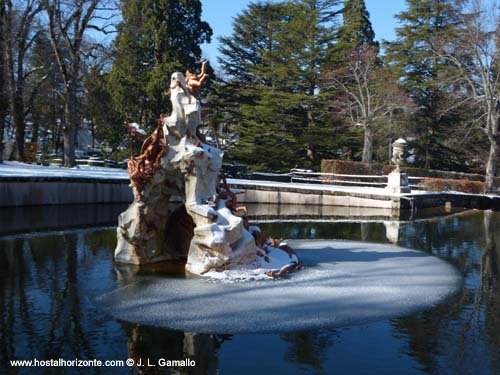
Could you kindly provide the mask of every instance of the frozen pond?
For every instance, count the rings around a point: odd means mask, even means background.
[[[224,284],[183,278],[144,274],[132,277],[117,276],[112,264],[115,235],[112,219],[109,223],[101,217],[108,212],[101,207],[86,206],[74,210],[78,217],[99,218],[99,227],[92,227],[77,220],[73,223],[62,220],[59,228],[36,209],[30,217],[36,225],[36,234],[14,228],[0,234],[0,373],[31,374],[34,370],[27,368],[14,371],[7,365],[10,359],[56,358],[157,360],[191,358],[196,360],[196,368],[163,368],[143,369],[145,373],[242,374],[274,373],[305,374],[347,373],[352,374],[499,374],[500,367],[500,214],[479,211],[463,213],[454,216],[409,222],[270,222],[260,224],[269,236],[299,239],[296,245],[316,243],[319,247],[301,250],[309,265],[305,271],[279,281],[250,281],[261,285],[258,293],[274,289],[263,286],[276,284],[278,290],[288,284],[294,300],[322,298],[316,311],[339,308],[340,301],[346,306],[345,315],[336,310],[337,316],[362,316],[352,322],[311,324],[312,316],[303,322],[292,322],[299,330],[285,328],[287,322],[256,333],[242,333],[234,328],[249,326],[247,319],[278,322],[265,316],[265,310],[255,317],[242,315],[233,325],[211,330],[205,310],[185,311],[193,316],[202,315],[207,319],[196,319],[191,329],[174,329],[129,322],[112,317],[96,304],[96,297],[119,291],[129,293],[119,288],[136,288],[141,282],[153,299],[163,286],[181,294],[190,283],[198,287],[221,289],[249,287],[243,283]],[[390,314],[373,307],[382,305],[376,292],[386,288],[384,296],[395,297],[406,281],[412,293],[406,301],[397,296],[400,306],[386,302]],[[125,368],[83,370],[67,368],[46,369],[38,368],[36,373],[93,373],[110,374],[128,372]],[[345,289],[346,294],[361,293],[363,304],[344,297],[340,289],[353,284],[349,277],[362,273],[366,278],[356,278],[360,284],[356,290]],[[341,249],[320,250],[325,245],[311,240],[328,239],[357,241],[359,246],[347,241]],[[388,245],[390,241],[402,247],[419,251],[390,252],[366,242]],[[457,292],[442,300],[457,280],[449,264],[459,271],[463,283]],[[2,208],[2,221],[7,222],[27,215]],[[440,268],[434,270],[409,266],[406,262],[422,262],[428,260]],[[218,312],[237,307],[238,299],[228,296]],[[433,284],[414,287],[416,277],[422,277]],[[320,289],[324,282],[337,291],[333,296]],[[294,283],[301,284],[300,278],[306,278],[304,291],[295,290]],[[430,296],[428,301],[420,299],[418,306],[405,305],[425,295]],[[400,269],[399,277],[385,277],[387,266],[392,273]],[[116,207],[109,210],[111,218],[124,207]],[[326,306],[330,297],[338,303]],[[292,318],[294,312],[281,310]],[[371,295],[377,304],[368,303]],[[354,261],[356,255],[364,261]]]
[[[226,277],[219,279],[193,277],[184,279],[155,276],[133,278],[114,291],[97,298],[98,302],[112,316],[131,322],[202,333],[248,333],[265,332],[278,333],[308,329],[340,327],[404,315],[416,310],[432,307],[460,289],[462,278],[451,265],[440,259],[422,252],[389,245],[347,241],[319,240],[304,240],[290,242],[304,263],[304,269],[279,280],[266,279],[248,280],[248,271],[224,271]]]

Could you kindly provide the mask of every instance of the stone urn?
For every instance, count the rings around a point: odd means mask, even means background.
[[[407,142],[402,137],[392,143],[392,162],[396,165],[396,169],[388,175],[388,182],[386,190],[392,193],[410,193],[411,191],[408,182],[408,177],[406,173],[401,173],[400,168],[404,164],[407,146]]]

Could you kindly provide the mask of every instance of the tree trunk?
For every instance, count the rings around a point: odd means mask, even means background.
[[[51,152],[57,153],[57,146],[59,129],[59,125],[57,121],[57,115],[56,111],[58,111],[58,108],[56,108],[56,102],[55,98],[56,98],[55,92],[53,89],[52,94],[51,107],[50,116],[51,138],[51,149],[50,153]],[[59,112],[60,114],[60,109]]]
[[[0,0],[0,163],[4,162],[3,161],[3,145],[5,124],[6,118],[7,108],[8,108],[6,91],[7,87],[6,82],[7,75],[5,69],[6,65],[5,56],[5,10],[5,0]]]
[[[75,147],[76,131],[78,124],[77,101],[76,88],[71,83],[66,95],[65,112],[66,121],[65,125],[63,129],[63,133],[64,151],[63,150],[64,158],[64,167],[74,167],[76,163],[75,156]]]
[[[313,128],[315,125],[314,115],[312,110],[308,110],[307,113],[307,121],[308,125],[307,125],[309,129]]]
[[[5,117],[4,113],[0,113],[0,163],[3,163],[3,151],[4,147],[3,138],[5,126]],[[0,108],[0,112],[2,111]]]
[[[91,145],[92,149],[95,149],[95,138],[96,134],[95,123],[94,119],[91,119],[90,125],[91,127],[92,147]]]
[[[34,112],[33,115],[33,122],[32,129],[31,142],[33,143],[37,143],[38,141],[40,124],[41,118],[40,120],[39,116],[35,114],[37,112]]]
[[[25,126],[24,107],[23,90],[22,85],[25,83],[19,82],[17,84],[17,89],[15,92],[13,100],[13,111],[14,123],[16,130],[17,160],[21,161],[26,162],[24,145],[25,141]]]
[[[61,106],[59,109],[58,114],[59,118],[59,122],[57,122],[57,118],[55,118],[54,127],[55,125],[55,130],[54,135],[55,133],[54,144],[54,152],[58,154],[61,144],[61,137],[62,129],[64,129],[66,125],[65,110],[65,106]]]
[[[431,159],[429,149],[429,141],[427,138],[425,141],[425,163],[424,168],[426,169],[430,169],[430,161]]]
[[[373,149],[373,143],[374,133],[372,127],[368,125],[364,127],[364,145],[363,149],[362,162],[368,163],[372,163]]]
[[[486,172],[484,188],[484,193],[492,193],[494,188],[494,176],[496,168],[498,151],[499,146],[496,140],[490,140],[490,149],[487,163],[486,168]]]

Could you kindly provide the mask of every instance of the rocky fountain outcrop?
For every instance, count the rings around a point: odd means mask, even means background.
[[[267,239],[257,227],[250,224],[244,215],[245,209],[237,206],[235,194],[226,186],[220,186],[220,174],[223,152],[205,143],[198,131],[201,118],[200,102],[195,96],[197,90],[207,77],[204,63],[201,74],[186,73],[186,77],[180,72],[172,73],[169,93],[172,104],[172,113],[168,116],[161,116],[156,130],[145,139],[139,156],[130,158],[128,168],[135,199],[125,212],[120,215],[117,231],[118,244],[115,253],[115,262],[139,265],[182,259],[186,260],[185,271],[200,275],[212,270],[230,269],[242,265],[254,266],[271,276],[276,276],[293,269],[302,267],[300,261],[287,244]],[[129,135],[145,135],[136,124],[127,124]],[[184,203],[174,210],[171,201],[174,196]]]

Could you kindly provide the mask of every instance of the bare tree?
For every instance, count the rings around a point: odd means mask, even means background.
[[[26,79],[32,70],[27,68],[25,61],[28,51],[32,46],[37,35],[34,25],[37,16],[42,10],[42,6],[39,0],[28,0],[21,2],[15,2],[15,7],[11,0],[7,0],[8,44],[8,65],[10,80],[10,92],[14,124],[16,131],[16,142],[18,159],[25,162],[25,152],[24,148],[25,138],[25,105]]]
[[[408,107],[410,103],[406,95],[389,69],[382,67],[378,55],[378,48],[374,46],[363,46],[348,52],[344,62],[340,67],[329,72],[326,76],[326,87],[334,88],[338,93],[333,103],[335,110],[348,117],[352,125],[362,127],[364,131],[364,142],[362,162],[372,162],[375,125],[377,121],[385,118],[396,109]]]
[[[110,0],[74,0],[69,2],[62,0],[44,0],[49,22],[49,27],[51,42],[64,83],[65,123],[63,134],[64,150],[64,166],[71,167],[75,165],[75,147],[76,133],[81,120],[78,95],[78,90],[81,84],[82,58],[85,33],[91,29],[101,32],[107,33],[112,25],[111,20],[116,16],[113,12],[117,9]]]
[[[454,80],[464,89],[457,92],[462,101],[457,98],[457,103],[469,102],[473,107],[477,108],[478,113],[473,122],[480,127],[485,134],[489,142],[489,150],[486,163],[486,176],[484,192],[492,192],[494,188],[494,179],[500,146],[499,132],[500,110],[500,40],[499,9],[496,1],[472,0],[463,1],[464,9],[462,22],[455,38],[450,38],[443,48],[435,52],[441,57],[445,57],[457,67],[457,75]]]
[[[5,47],[6,23],[6,0],[0,0],[0,163],[4,162],[3,161],[3,145],[5,124],[8,107],[8,100],[6,80],[7,74],[5,67],[6,67],[5,51]]]

